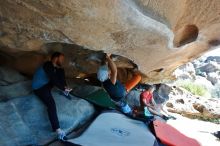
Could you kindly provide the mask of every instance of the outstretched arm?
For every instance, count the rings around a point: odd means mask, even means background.
[[[146,106],[150,108],[155,109],[153,108],[155,107],[150,104],[145,103]]]
[[[153,97],[151,100],[151,102],[153,106],[157,106],[157,104],[154,99]]]
[[[108,65],[111,71],[110,78],[111,81],[114,85],[116,83],[117,79],[117,69],[116,65],[112,59],[111,60],[110,55],[106,55],[106,60],[107,58]]]

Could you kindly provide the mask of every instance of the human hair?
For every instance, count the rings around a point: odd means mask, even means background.
[[[64,54],[60,52],[54,52],[51,56],[51,60],[53,60],[55,58],[62,56],[64,56]]]
[[[145,86],[145,90],[149,91],[150,90],[154,90],[155,88],[155,86],[154,85],[146,84]]]
[[[108,54],[104,53],[103,52],[103,56],[101,58],[101,65],[106,65],[107,64],[106,55]]]
[[[159,88],[160,88],[162,84],[160,82],[159,84],[155,84],[155,90],[159,90]]]

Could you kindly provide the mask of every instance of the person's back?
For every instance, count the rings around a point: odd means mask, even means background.
[[[49,84],[51,87],[55,86],[59,88],[61,90],[65,90],[65,86],[66,86],[64,69],[63,68],[54,66],[52,61],[47,61],[37,69],[33,77],[32,85],[32,89],[35,90],[36,90],[44,86]]]
[[[38,89],[47,84],[48,84],[49,80],[49,79],[43,67],[43,65],[42,65],[39,67],[38,68],[35,73],[33,77],[32,84],[32,89],[34,90]]]
[[[146,86],[144,90],[144,91],[141,92],[140,97],[140,105],[143,106],[150,106],[150,104],[152,104],[153,99],[153,95],[154,87],[155,86],[151,85],[146,84],[145,86]]]

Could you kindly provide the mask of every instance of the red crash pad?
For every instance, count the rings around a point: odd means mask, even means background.
[[[156,119],[153,123],[154,128],[156,137],[164,144],[168,146],[200,146],[200,144],[194,139],[190,138],[186,136],[170,125],[167,124],[167,123],[157,120]]]

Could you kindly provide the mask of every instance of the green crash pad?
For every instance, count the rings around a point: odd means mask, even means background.
[[[102,89],[101,89],[99,90],[98,90],[84,97],[84,99],[85,99],[94,104],[99,106],[112,109],[116,109],[116,107],[112,100],[111,101],[110,97],[106,91]]]

